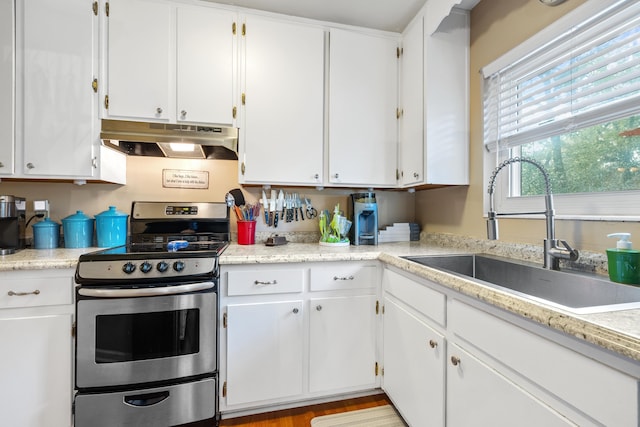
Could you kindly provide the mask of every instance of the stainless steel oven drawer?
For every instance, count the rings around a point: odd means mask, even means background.
[[[158,388],[142,389],[126,392],[121,392],[90,394],[78,394],[75,399],[75,427],[110,427],[117,426],[156,427],[173,426],[213,418],[216,413],[216,378],[209,378],[204,380]]]

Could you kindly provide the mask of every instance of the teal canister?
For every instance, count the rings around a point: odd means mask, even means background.
[[[80,209],[75,214],[67,216],[61,220],[63,229],[64,243],[65,248],[85,248],[93,246],[94,224],[94,219],[87,216]]]
[[[34,248],[37,249],[53,249],[58,247],[60,231],[60,224],[47,217],[42,221],[33,224]]]
[[[108,210],[95,215],[96,227],[96,238],[98,247],[112,247],[126,244],[127,236],[127,230],[128,214],[118,211],[115,206],[109,206]]]
[[[616,237],[620,238],[615,249],[611,248],[606,250],[608,263],[608,271],[610,280],[619,283],[635,285],[640,285],[640,251],[632,249],[632,243],[629,241],[630,233],[612,233],[606,237]]]

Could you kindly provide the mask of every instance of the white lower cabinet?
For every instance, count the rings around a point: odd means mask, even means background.
[[[432,328],[401,304],[385,296],[383,326],[384,342],[383,346],[384,366],[383,386],[385,391],[408,424],[414,426],[428,425],[433,426],[444,426],[444,365],[445,349],[443,336]]]
[[[566,336],[568,342],[550,339],[547,328],[466,297],[454,291],[408,273],[386,268],[383,273],[384,312],[383,321],[383,388],[406,421],[411,427],[428,426],[462,427],[467,426],[634,426],[639,426],[640,376],[637,370],[631,372],[625,363],[617,362],[601,350],[590,347],[579,352]]]
[[[0,351],[0,412],[3,425],[15,427],[68,427],[72,425],[73,369],[73,352],[72,327],[74,314],[73,295],[73,270],[46,270],[42,271],[21,271],[0,273],[0,334],[2,351]]]
[[[345,393],[359,392],[379,387],[377,351],[379,326],[378,303],[380,276],[378,262],[332,263],[238,265],[222,266],[220,289],[220,409],[224,416],[240,411],[257,412],[271,410],[278,405],[303,405],[305,401]]]

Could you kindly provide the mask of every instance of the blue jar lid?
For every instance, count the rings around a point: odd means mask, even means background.
[[[94,216],[97,218],[100,217],[128,217],[128,214],[127,214],[123,212],[117,211],[115,206],[109,206],[109,209],[100,213]]]
[[[68,221],[70,222],[81,221],[83,222],[88,221],[92,221],[92,218],[90,218],[86,215],[80,210],[79,210],[74,214],[70,215],[66,217],[61,220],[63,223]]]
[[[52,221],[49,217],[45,217],[44,220],[33,224],[32,227],[35,228],[40,229],[40,228],[44,229],[49,228],[56,228],[60,226],[60,224],[54,221]]]

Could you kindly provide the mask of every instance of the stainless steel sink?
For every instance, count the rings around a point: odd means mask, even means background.
[[[616,311],[636,308],[640,308],[640,287],[615,283],[594,275],[570,272],[549,270],[536,265],[488,255],[472,254],[470,255],[444,255],[404,257],[405,259],[438,269],[477,280],[487,285],[511,292],[523,297],[539,301],[578,314]]]

